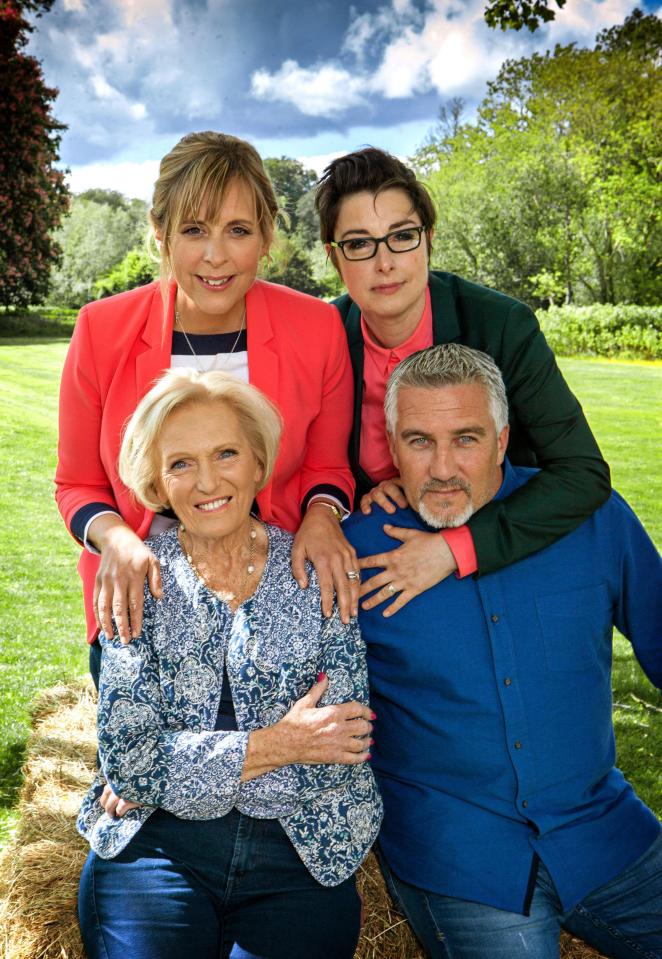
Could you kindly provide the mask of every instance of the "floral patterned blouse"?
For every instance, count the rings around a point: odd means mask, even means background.
[[[99,692],[98,731],[101,771],[82,804],[77,826],[99,857],[111,859],[124,849],[156,807],[182,818],[206,820],[221,817],[234,808],[254,818],[278,818],[311,874],[323,885],[336,885],[356,871],[377,835],[383,807],[368,764],[287,765],[243,783],[240,779],[250,731],[276,723],[315,682],[319,671],[327,673],[330,684],[321,705],[356,700],[368,704],[368,686],[364,644],[355,619],[345,626],[335,610],[330,620],[322,616],[316,575],[309,569],[310,586],[302,591],[290,573],[292,534],[266,525],[269,544],[265,569],[255,593],[234,612],[199,580],[182,553],[175,527],[147,542],[162,564],[163,598],[156,602],[146,587],[143,634],[126,646],[101,634],[103,649]],[[215,731],[225,662],[237,720],[237,731]],[[119,819],[106,814],[98,800],[106,780],[121,797],[142,804]]]

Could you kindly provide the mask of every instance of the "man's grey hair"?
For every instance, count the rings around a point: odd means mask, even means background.
[[[397,366],[389,378],[385,395],[384,406],[387,431],[391,434],[395,433],[397,418],[397,398],[400,389],[406,387],[433,389],[447,386],[479,383],[485,388],[497,434],[508,424],[508,405],[505,387],[500,370],[489,354],[459,344],[449,343],[434,346],[410,355]]]

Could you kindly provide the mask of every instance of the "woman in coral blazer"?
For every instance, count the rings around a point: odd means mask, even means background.
[[[59,458],[56,477],[58,506],[71,533],[86,546],[78,566],[83,582],[89,642],[93,642],[100,627],[112,633],[111,613],[124,640],[140,633],[145,575],[154,594],[161,592],[158,564],[142,542],[151,530],[159,529],[160,518],[137,504],[117,476],[117,460],[123,426],[155,379],[175,362],[177,332],[192,366],[211,365],[198,346],[209,335],[227,334],[235,345],[220,358],[235,361],[234,371],[262,390],[279,407],[284,423],[281,449],[271,483],[256,497],[261,518],[297,533],[292,570],[301,586],[307,582],[304,560],[313,562],[322,588],[324,612],[330,614],[335,589],[344,621],[357,610],[356,556],[339,529],[339,507],[350,506],[354,484],[347,462],[353,388],[346,339],[335,308],[284,287],[255,280],[259,258],[269,250],[277,202],[258,155],[248,143],[217,133],[187,135],[162,162],[151,217],[170,282],[156,283],[91,304],[81,310],[64,368],[61,388]]]

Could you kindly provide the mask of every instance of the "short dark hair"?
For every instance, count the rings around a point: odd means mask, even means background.
[[[414,172],[393,155],[373,147],[367,147],[333,160],[326,168],[317,185],[315,203],[320,221],[321,238],[323,243],[330,243],[333,239],[341,201],[346,196],[359,192],[367,191],[375,196],[385,190],[394,188],[404,190],[411,199],[412,207],[419,216],[427,233],[434,228],[436,217],[436,212],[431,198],[426,188],[416,177]]]

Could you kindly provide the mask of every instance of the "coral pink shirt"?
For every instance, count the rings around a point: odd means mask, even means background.
[[[415,330],[405,342],[394,348],[383,347],[374,341],[362,315],[361,326],[364,343],[363,398],[361,418],[360,464],[365,471],[377,483],[397,475],[397,470],[393,462],[388,445],[383,404],[388,379],[398,363],[415,352],[433,346],[433,331],[431,301],[428,287],[422,316]],[[472,536],[468,527],[464,525],[458,528],[444,529],[441,533],[454,556],[457,566],[457,575],[462,578],[477,571],[477,559]]]
[[[395,367],[404,359],[419,350],[430,347],[433,343],[432,313],[429,289],[428,289],[421,319],[410,337],[403,343],[394,348],[384,347],[374,341],[363,316],[361,316],[361,326],[364,343],[363,396],[361,420],[360,464],[365,471],[377,483],[397,475],[388,446],[383,405],[387,382]]]

